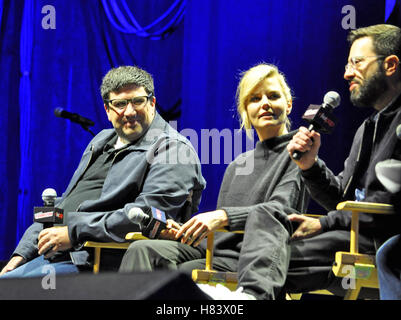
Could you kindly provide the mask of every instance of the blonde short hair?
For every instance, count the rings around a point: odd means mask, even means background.
[[[249,120],[246,108],[249,100],[249,96],[260,82],[267,78],[272,77],[277,77],[287,102],[292,102],[292,98],[291,91],[285,79],[285,77],[278,69],[275,65],[263,63],[261,63],[240,74],[241,78],[237,88],[236,94],[237,110],[240,120],[240,129],[251,129],[252,126]],[[290,129],[290,122],[288,118],[286,123],[287,129]]]

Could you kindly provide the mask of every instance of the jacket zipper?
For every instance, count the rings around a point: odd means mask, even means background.
[[[126,150],[127,149],[123,149],[123,150],[118,151],[113,158],[112,162],[112,166],[115,160],[118,155]],[[82,202],[78,207],[76,211],[79,211],[80,208],[82,204]],[[89,164],[91,159],[90,157],[88,164]],[[87,167],[84,169],[86,170],[88,166],[87,164]],[[91,156],[92,158],[92,153]]]
[[[354,175],[351,175],[347,183],[343,193],[342,198],[345,198],[345,194],[346,195],[354,177]],[[356,164],[355,169],[360,159],[361,152],[362,150],[362,146],[363,138],[361,140],[361,141],[358,152],[356,162]],[[364,134],[366,129],[366,120],[364,126],[364,131],[362,135],[362,137],[363,137]],[[354,172],[356,171],[354,170],[353,170]]]
[[[378,124],[380,115],[378,115],[378,117],[375,121],[374,131],[373,135],[372,144],[372,151],[373,151],[376,138]],[[344,198],[352,181],[354,177],[354,175],[352,175],[349,179],[344,190],[343,194],[343,198]],[[357,158],[356,160],[357,164],[359,163],[361,154],[363,138],[362,138],[361,143],[359,147]],[[364,131],[362,135],[362,137],[365,133],[366,127],[366,121]],[[354,171],[355,173],[355,170]]]
[[[87,163],[85,168],[82,173],[82,174],[86,171],[93,156],[94,145],[91,145],[90,151],[91,151],[90,157]],[[78,180],[76,184],[72,187],[69,193],[70,195],[70,192],[74,189],[77,184],[79,180]],[[66,196],[65,196],[63,201],[60,204],[60,206],[64,203],[65,199],[68,195],[67,193]],[[78,209],[80,208],[81,204],[80,204],[77,209],[77,211],[79,211]]]

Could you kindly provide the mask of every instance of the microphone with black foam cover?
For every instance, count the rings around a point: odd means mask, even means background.
[[[72,113],[61,108],[56,108],[54,111],[55,116],[67,119],[80,125],[86,128],[92,126],[94,126],[94,122],[91,120],[80,115],[76,113]]]
[[[315,130],[321,133],[331,133],[337,121],[336,117],[331,112],[339,105],[341,101],[341,97],[336,91],[330,91],[325,94],[323,104],[319,105],[315,105],[311,104],[303,115],[302,119],[306,120],[310,124],[308,128],[309,131]],[[293,151],[292,157],[296,160],[298,160],[302,157],[303,153],[298,151]]]
[[[42,195],[42,199],[45,204],[41,207],[34,207],[34,221],[43,224],[43,228],[53,227],[54,224],[63,224],[63,217],[64,213],[63,209],[55,207],[55,201],[57,194],[55,190],[51,188],[48,188],[43,191]]]
[[[165,212],[153,207],[146,209],[145,213],[141,208],[135,207],[129,210],[128,217],[131,221],[137,224],[141,227],[141,231],[143,235],[151,239],[158,238],[162,230],[166,229],[167,224]]]
[[[375,170],[376,174],[379,180],[388,191],[392,193],[398,193],[401,189],[401,161],[394,159],[387,159],[376,164]],[[396,134],[398,139],[401,140],[401,124],[396,127]]]

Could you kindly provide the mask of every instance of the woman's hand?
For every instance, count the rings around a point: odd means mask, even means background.
[[[176,235],[176,239],[179,239],[182,235],[181,243],[185,243],[189,245],[198,246],[203,239],[211,232],[228,225],[228,218],[226,212],[223,210],[217,210],[198,214],[192,218],[183,225],[181,227]]]

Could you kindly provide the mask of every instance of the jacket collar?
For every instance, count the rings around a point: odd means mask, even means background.
[[[380,111],[377,111],[373,113],[371,117],[369,117],[370,119],[375,120],[379,117],[385,116],[384,117],[392,116],[396,113],[398,112],[401,107],[401,94],[398,95],[398,96],[394,98],[392,102],[390,102],[390,104]]]

